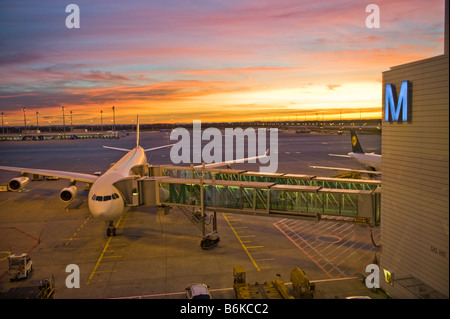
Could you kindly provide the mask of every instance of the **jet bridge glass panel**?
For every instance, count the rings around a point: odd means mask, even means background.
[[[318,186],[328,189],[338,189],[361,190],[374,190],[381,186],[381,181],[377,180],[358,180],[352,179],[334,178],[320,177],[316,177],[311,180],[311,185]]]
[[[359,195],[364,194],[371,193],[368,191],[351,190],[327,189],[324,188],[320,190],[317,198],[318,202],[318,210],[321,214],[330,215],[342,216],[357,217],[358,213]]]
[[[246,172],[241,174],[241,181],[262,182],[267,182],[274,183],[280,185],[293,185],[310,186],[310,180],[316,176],[312,175],[289,174],[279,173],[270,173],[250,172]]]
[[[170,204],[196,206],[201,206],[201,186],[203,190],[204,207],[217,208],[239,209],[267,210],[268,195],[269,191],[268,189],[271,183],[250,183],[229,181],[211,180],[204,182],[200,182],[200,180],[166,179],[160,182],[161,186],[169,190],[169,195],[167,199],[161,203]]]
[[[315,214],[317,209],[316,206],[316,194],[320,187],[311,186],[293,185],[275,185],[270,188],[270,211],[279,212],[286,212],[300,214]]]
[[[181,205],[200,206],[201,204],[200,190],[200,186],[193,183],[168,183],[162,182],[161,186],[169,190],[169,195],[166,201],[161,202],[164,203],[177,204]]]

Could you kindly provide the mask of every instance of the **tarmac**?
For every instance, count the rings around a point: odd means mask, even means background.
[[[41,279],[54,275],[56,285],[55,299],[98,299],[107,298],[150,299],[182,299],[186,297],[185,288],[192,283],[204,283],[209,286],[212,297],[216,299],[234,299],[233,282],[233,266],[242,266],[246,270],[248,283],[282,280],[295,296],[290,280],[290,271],[298,266],[315,285],[315,299],[343,299],[350,296],[367,296],[373,299],[388,298],[383,292],[369,289],[364,285],[365,266],[374,262],[379,250],[370,239],[370,228],[364,225],[344,222],[295,220],[217,213],[220,243],[214,249],[204,250],[200,248],[201,233],[182,212],[175,208],[165,215],[157,214],[155,208],[143,206],[131,209],[117,221],[117,237],[106,237],[106,223],[92,218],[87,205],[87,192],[80,190],[76,199],[67,206],[59,200],[58,193],[70,183],[65,180],[43,180],[30,182],[25,190],[18,192],[0,192],[0,293],[5,294],[13,287],[36,285]],[[136,138],[131,134],[116,140],[61,140],[0,142],[0,165],[54,169],[90,173],[107,170],[109,164],[118,160],[124,153],[103,149],[102,145],[131,148]],[[333,172],[314,170],[308,165],[338,166],[358,168],[358,164],[348,159],[330,157],[327,153],[344,154],[351,151],[350,136],[279,133],[279,172],[331,176]],[[7,256],[17,252],[30,252],[34,270],[29,279],[11,283],[7,276]],[[168,132],[142,133],[142,146],[148,148],[168,143]],[[380,153],[381,136],[377,135],[361,135],[360,140],[366,151]],[[151,164],[170,164],[169,150],[163,149],[147,154]],[[72,272],[66,270],[67,265],[77,265],[80,271],[80,288],[68,288],[66,282]],[[10,172],[0,172],[0,185],[4,185],[17,174]],[[254,164],[240,164],[233,168],[243,168],[255,171]],[[379,229],[373,228],[374,241],[379,243]]]

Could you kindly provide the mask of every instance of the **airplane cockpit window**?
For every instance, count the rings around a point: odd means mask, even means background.
[[[92,197],[92,200],[101,201],[108,201],[114,199],[118,199],[119,197],[120,196],[116,193],[111,194],[113,195],[97,196],[95,193]]]

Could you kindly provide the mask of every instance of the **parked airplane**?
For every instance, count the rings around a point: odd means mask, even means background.
[[[54,170],[0,166],[0,169],[4,170],[20,172],[21,176],[11,179],[8,184],[9,190],[16,191],[22,190],[29,183],[30,179],[25,175],[32,174],[67,179],[71,181],[70,185],[61,190],[59,195],[61,200],[66,203],[69,203],[77,196],[78,188],[74,185],[78,182],[84,182],[91,185],[88,197],[88,204],[91,214],[95,217],[109,222],[107,229],[107,236],[115,236],[116,232],[114,225],[114,220],[127,212],[129,208],[125,205],[125,201],[122,194],[113,184],[131,175],[136,175],[133,169],[147,164],[146,152],[172,146],[173,144],[144,149],[140,146],[139,119],[137,120],[137,130],[136,147],[132,149],[128,149],[106,146],[103,147],[105,148],[128,152],[124,156],[103,174],[99,176],[90,174]],[[163,190],[161,195],[166,196],[167,190]],[[224,161],[223,165],[231,164]],[[251,158],[241,159],[245,161]],[[266,154],[258,157],[267,156],[267,152]],[[217,165],[221,163],[214,163]]]
[[[313,168],[324,169],[329,169],[339,171],[345,171],[363,174],[370,174],[381,175],[381,155],[376,154],[372,153],[365,153],[362,148],[359,141],[355,131],[352,127],[351,134],[352,152],[350,152],[346,155],[334,154],[329,154],[330,156],[334,156],[350,158],[354,159],[367,169],[365,170],[361,170],[345,168],[337,167],[313,166],[309,166]]]

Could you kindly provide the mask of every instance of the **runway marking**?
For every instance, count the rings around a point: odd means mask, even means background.
[[[112,273],[117,271],[115,270],[105,270],[101,271],[97,271],[96,273],[98,274],[101,273]],[[98,280],[97,282],[99,282]]]
[[[79,239],[80,238],[75,238],[77,235],[90,219],[91,219],[92,215],[91,213],[84,221],[83,223],[74,233],[66,242],[64,245],[67,246],[69,245],[71,241],[75,239]]]
[[[367,231],[363,231],[350,223],[322,222],[322,224],[314,224],[304,221],[291,221],[284,219],[273,224],[282,233],[299,249],[330,277],[334,279],[354,274],[362,271],[367,264],[371,263],[371,256],[380,250],[373,246]],[[319,240],[321,236],[332,236],[340,240],[330,242]]]
[[[242,221],[242,219],[230,219],[232,218],[228,219],[230,221],[228,222]]]
[[[358,277],[343,277],[345,278],[340,278],[326,279],[314,280],[310,280],[310,283],[330,282],[342,281],[346,280],[350,280],[361,279]]]
[[[222,214],[224,218],[227,222],[241,245],[245,251],[255,267],[258,272],[262,269],[266,269],[270,267],[262,267],[258,265],[256,261],[253,257],[249,250],[249,249],[262,248],[265,246],[246,246],[245,243],[249,241],[244,242],[241,238],[246,237],[255,237],[255,235],[250,235],[242,236],[238,234],[238,233],[233,226],[230,221],[224,213],[222,213]]]
[[[96,265],[95,265],[93,270],[90,275],[86,284],[89,285],[91,282],[95,274],[97,273],[97,269],[101,262],[109,246],[111,241],[114,237],[112,236],[110,236],[99,258],[97,261]],[[124,215],[122,215],[119,219],[115,226],[117,228],[122,219]],[[100,272],[100,271],[98,272],[99,274]]]

